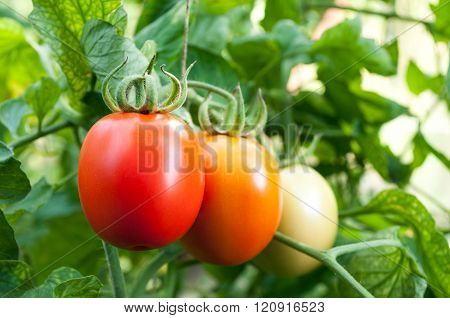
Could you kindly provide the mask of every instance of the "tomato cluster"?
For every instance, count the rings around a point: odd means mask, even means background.
[[[238,265],[253,259],[261,269],[280,275],[291,276],[303,274],[315,268],[318,263],[309,257],[272,240],[277,229],[295,239],[321,249],[331,247],[336,233],[337,209],[333,193],[324,179],[312,169],[300,166],[283,169],[280,174],[275,158],[249,133],[244,133],[245,125],[234,124],[233,129],[215,132],[213,127],[201,125],[206,131],[196,133],[181,120],[168,113],[185,102],[187,89],[185,77],[180,83],[163,70],[174,82],[175,99],[159,105],[152,87],[152,101],[142,99],[138,107],[130,106],[126,99],[117,104],[109,94],[107,83],[104,92],[105,101],[115,112],[99,120],[89,131],[82,146],[79,163],[79,192],[84,212],[92,227],[103,240],[124,249],[139,250],[163,247],[181,239],[181,243],[188,252],[201,261],[222,265]],[[242,110],[242,95],[239,95],[236,116],[245,114]],[[259,121],[265,123],[267,115],[264,102]],[[208,114],[206,103],[200,107],[203,115]],[[259,123],[255,127],[264,127]],[[126,82],[123,86],[128,91]]]

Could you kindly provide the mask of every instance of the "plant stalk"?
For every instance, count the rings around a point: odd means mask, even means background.
[[[432,26],[432,23],[424,20],[411,17],[407,16],[400,15],[395,12],[386,12],[378,11],[367,9],[351,7],[352,6],[339,5],[329,2],[319,2],[313,1],[315,2],[309,2],[304,6],[308,9],[315,8],[331,8],[356,12],[366,14],[380,16],[389,19],[396,19],[409,22],[417,23],[421,23],[428,26]]]
[[[185,74],[186,70],[186,66],[188,49],[188,40],[189,28],[190,8],[190,0],[186,0],[186,8],[184,24],[183,45],[183,49],[181,65],[181,77],[183,78]]]
[[[126,293],[125,282],[122,270],[121,269],[117,248],[116,248],[109,244],[102,240],[103,246],[106,256],[107,263],[109,268],[110,275],[113,289],[113,293],[114,297],[118,298],[122,298],[126,297]]]
[[[154,277],[160,268],[177,257],[180,251],[181,250],[170,247],[163,249],[157,254],[143,271],[139,274],[131,291],[131,297],[140,297],[144,294],[146,286],[149,280]]]
[[[375,240],[366,242],[362,242],[334,247],[326,252],[329,256],[335,259],[341,255],[351,253],[370,248],[374,248],[383,246],[402,247],[401,243],[399,241],[390,239],[381,239],[379,240]]]
[[[53,133],[62,129],[72,126],[72,123],[68,122],[69,121],[65,121],[54,125],[43,128],[35,133],[25,136],[15,140],[9,144],[9,147],[13,150],[32,142],[40,138]]]
[[[335,272],[337,276],[348,283],[352,287],[362,296],[366,298],[373,298],[374,296],[357,281],[343,266],[338,263],[336,259],[327,252],[323,252],[295,240],[279,232],[276,232],[275,237],[278,241],[286,245],[312,257],[322,262],[323,263],[334,272]]]
[[[198,81],[188,81],[188,87],[193,88],[203,89],[211,93],[215,93],[215,94],[219,95],[228,100],[228,105],[225,111],[224,121],[222,122],[223,127],[215,128],[216,131],[221,131],[222,133],[226,133],[230,131],[234,127],[237,115],[238,105],[237,100],[232,94],[225,90],[210,84]]]

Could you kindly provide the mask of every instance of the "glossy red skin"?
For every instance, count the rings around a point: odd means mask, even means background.
[[[84,213],[95,232],[104,240],[118,247],[133,250],[140,250],[163,247],[179,239],[189,230],[196,218],[201,204],[204,191],[204,175],[200,167],[199,150],[196,136],[184,122],[169,114],[112,113],[99,120],[89,131],[83,143],[80,155],[78,174],[79,193]],[[155,164],[153,169],[149,162]]]
[[[205,180],[205,192],[202,206],[196,221],[188,233],[182,238],[181,242],[188,252],[198,259],[205,262],[222,265],[238,265],[250,260],[258,254],[269,244],[279,224],[281,213],[282,201],[278,168],[276,162],[268,152],[252,138],[231,137],[223,135],[210,136],[205,135],[201,142],[204,158]],[[243,168],[242,162],[248,162],[251,168],[255,162],[258,168],[251,171]]]

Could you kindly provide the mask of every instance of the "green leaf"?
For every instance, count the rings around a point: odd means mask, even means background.
[[[252,5],[254,1],[255,0],[200,0],[199,3],[199,9],[203,12],[220,15],[225,13],[234,8],[238,6],[247,5]]]
[[[325,96],[333,107],[338,117],[346,121],[351,123],[357,118],[361,118],[365,119],[361,110],[358,103],[358,98],[350,91],[355,89],[356,84],[350,83],[340,78],[336,78],[327,82],[326,87]],[[356,78],[357,86],[361,83],[360,79],[357,75]],[[322,71],[319,67],[319,76],[323,77]]]
[[[179,0],[169,0],[165,1],[155,0],[149,0],[144,2],[144,4],[136,26],[135,33],[137,33],[143,29],[146,26],[171,9]]]
[[[230,36],[230,31],[229,18],[225,16],[215,16],[202,14],[198,16],[192,25],[189,33],[188,54],[187,64],[197,61],[196,65],[192,70],[189,77],[190,79],[204,81],[223,88],[230,90],[235,87],[238,81],[237,75],[235,71],[223,57],[222,53]],[[175,73],[179,73],[179,66],[182,60],[177,60],[172,69]]]
[[[113,23],[120,28],[120,32],[123,32],[124,23],[126,17],[122,8],[120,0],[79,0],[75,6],[72,0],[33,0],[33,10],[29,17],[30,21],[51,48],[67,79],[75,99],[80,100],[88,90],[92,79],[92,73],[80,45],[80,41],[83,28],[86,22],[92,19],[102,19],[108,22]]]
[[[135,42],[138,47],[142,47],[146,40],[154,40],[157,44],[158,59],[169,65],[175,61],[176,61],[181,51],[183,35],[185,11],[184,1],[180,1],[173,7],[171,9],[141,30],[135,37]]]
[[[268,87],[279,87],[281,81],[280,68],[281,52],[278,43],[268,34],[259,34],[261,35],[249,36],[245,36],[234,39],[227,46],[229,53],[233,60],[239,67],[240,71],[245,79],[248,81],[255,81],[259,86]]]
[[[296,24],[289,20],[281,20],[273,28],[271,33],[280,46],[281,48],[281,87],[286,87],[292,68],[299,64],[311,63],[311,59],[309,55],[309,51],[312,45],[312,41],[308,37],[306,33]]]
[[[227,41],[230,35],[229,24],[229,18],[226,16],[217,16],[219,17],[203,14],[198,16],[191,26],[189,37],[189,45],[215,54],[221,56],[222,51],[225,49]],[[200,64],[203,61],[199,61]]]
[[[104,21],[108,22],[116,27],[118,32],[120,35],[124,35],[126,30],[128,21],[127,22],[128,17],[127,12],[124,8],[125,7],[121,6],[116,10],[112,12],[110,19],[106,19],[99,17],[99,19],[106,20]]]
[[[189,76],[191,80],[205,81],[228,90],[234,89],[239,80],[239,79],[235,71],[232,69],[227,61],[218,55],[212,54],[206,51],[190,47],[188,55],[188,65],[194,61],[198,61],[192,70]]]
[[[435,15],[435,22],[431,29],[433,34],[438,41],[447,42],[450,40],[450,13],[449,4],[447,0],[440,0],[436,5],[430,4],[430,8],[431,8]]]
[[[436,149],[428,143],[423,135],[419,131],[415,137],[413,141],[414,145],[414,155],[413,166],[416,167],[421,165],[425,159],[427,154],[431,153],[443,164],[450,170],[450,159],[445,155],[441,152]]]
[[[4,125],[9,131],[13,137],[16,137],[18,133],[18,130],[25,116],[30,114],[31,110],[22,97],[19,98],[7,100],[0,104],[0,123]]]
[[[0,234],[1,232],[0,239],[0,260],[18,260],[18,246],[14,235],[14,231],[7,221],[2,211],[0,209]]]
[[[238,65],[241,72],[246,80],[254,82],[258,86],[269,88],[280,88],[285,89],[292,67],[301,63],[310,63],[311,61],[308,53],[312,43],[302,29],[292,21],[284,20],[277,23],[274,27],[271,33],[265,33],[261,34],[244,36],[233,39],[227,46],[228,51],[234,62]]]
[[[448,169],[450,169],[450,160],[448,157],[438,150],[430,145],[428,142],[426,142],[425,137],[422,136],[423,140],[424,141],[427,143],[428,147],[428,151],[434,155],[435,157],[439,159],[439,161],[443,163],[447,168]]]
[[[28,228],[22,229],[22,231],[16,230],[16,238],[25,245],[28,254],[33,261],[33,268],[38,274],[35,281],[42,281],[49,275],[51,271],[63,266],[70,266],[88,275],[93,275],[104,269],[105,263],[101,242],[90,227],[82,211],[78,209],[75,213],[72,212],[68,215],[64,215],[65,206],[60,207],[61,212],[57,216],[55,212],[51,212],[50,209],[54,210],[58,208],[47,205],[38,210],[35,221],[33,223],[34,233],[28,233]],[[59,201],[60,203],[64,204],[68,201]],[[47,248],[51,245],[51,249]],[[58,203],[53,201],[54,204]]]
[[[393,41],[386,45],[385,46],[386,49],[389,54],[390,55],[394,65],[397,67],[398,66],[399,54],[399,46],[398,41],[397,39]]]
[[[60,284],[54,288],[54,294],[53,294],[55,298],[95,298],[99,296],[100,290],[103,285],[97,277],[93,276],[86,276],[88,277],[77,278],[66,281]]]
[[[364,134],[356,137],[357,142],[361,148],[362,152],[378,173],[386,180],[402,185],[407,183],[411,175],[411,171],[410,167],[400,162],[400,161],[392,152],[389,147],[382,145],[377,135],[368,134]]]
[[[62,267],[53,271],[42,285],[27,291],[23,296],[29,298],[50,298],[55,297],[59,298],[80,297],[97,297],[102,286],[101,282],[95,276],[88,276],[84,277],[75,269],[67,267]]]
[[[412,142],[414,146],[413,151],[413,160],[411,164],[412,169],[414,169],[422,165],[426,159],[430,152],[429,150],[429,146],[428,144],[421,133],[417,133]]]
[[[266,2],[264,18],[261,23],[263,27],[267,30],[271,30],[278,20],[289,19],[295,22],[300,22],[301,0],[285,0],[281,1],[277,0],[267,0]]]
[[[252,33],[254,31],[255,27],[251,20],[251,8],[246,6],[241,6],[233,9],[229,11],[226,15],[229,19],[229,26],[231,35],[230,39],[236,36],[241,36]]]
[[[25,36],[23,27],[15,21],[7,18],[0,18],[0,67],[1,71],[0,78],[0,100],[7,98],[12,98],[21,94],[25,88],[40,78],[44,73],[38,54],[36,52],[27,41]]]
[[[29,298],[52,298],[55,287],[62,283],[70,280],[75,278],[79,278],[83,276],[79,272],[72,268],[66,267],[61,267],[51,272],[45,282],[41,285],[32,289],[28,290],[22,297]]]
[[[29,266],[25,263],[20,261],[8,260],[0,260],[0,298],[8,297],[12,298],[15,297],[19,297],[27,290],[32,287],[31,278],[31,272]]]
[[[417,274],[417,266],[412,258],[402,248],[390,247],[379,247],[362,250],[358,252],[343,256],[341,262],[354,278],[364,286],[377,298],[400,298],[423,297],[427,286],[426,281]],[[357,297],[360,295],[344,281],[339,280],[339,285],[340,297]]]
[[[419,249],[423,262],[423,266],[429,285],[437,296],[446,297],[450,296],[450,249],[444,235],[436,229],[435,221],[431,215],[417,198],[398,189],[384,191],[379,194],[364,207],[358,210],[357,214],[370,214],[374,213],[386,216],[391,215],[397,217],[411,226],[414,232],[414,237]]]
[[[440,94],[444,87],[444,79],[442,75],[434,76],[429,76],[423,73],[413,61],[410,61],[407,69],[406,78],[407,83],[410,91],[417,95],[427,90],[431,90],[436,94]]]
[[[52,78],[44,77],[36,83],[29,87],[25,92],[25,101],[33,110],[38,119],[39,123],[41,123],[45,116],[52,108],[56,103],[60,95],[60,90],[58,85]]]
[[[450,62],[449,64],[445,81],[446,83],[446,92],[447,104],[449,108],[450,106]],[[450,50],[450,46],[449,44],[449,48]]]
[[[15,201],[19,200],[25,196],[30,190],[30,184],[28,179],[24,172],[20,169],[21,163],[17,160],[13,158],[13,152],[9,149],[7,145],[0,141],[0,200]]]
[[[312,53],[320,64],[321,68],[320,74],[323,80],[328,80],[337,76],[341,78],[351,79],[360,76],[360,69],[365,68],[370,72],[388,76],[396,73],[396,67],[390,55],[386,49],[377,45],[374,40],[363,38],[361,36],[361,31],[362,27],[360,18],[353,18],[355,19],[347,20],[324,32],[321,38],[312,46]]]
[[[89,91],[82,100],[84,106],[81,117],[70,117],[69,115],[69,120],[87,129],[89,129],[96,122],[101,118],[111,113],[110,109],[105,104],[101,93],[97,91]]]
[[[408,115],[409,113],[408,108],[401,105],[390,99],[383,97],[377,93],[366,91],[362,89],[359,82],[353,82],[350,86],[350,90],[354,95],[365,122],[372,124],[381,125],[401,115]],[[356,84],[358,85],[351,85]]]
[[[122,36],[117,33],[117,29],[112,25],[106,22],[99,20],[90,20],[85,25],[81,39],[81,47],[88,61],[90,66],[98,78],[100,82],[115,68],[119,65],[128,57],[128,61],[124,68],[111,80],[111,91],[114,92],[114,89],[117,85],[125,76],[133,74],[143,74],[147,67],[149,62],[142,52],[140,51],[130,39]]]
[[[197,10],[195,5],[191,11],[192,16],[196,16],[191,22],[189,35],[187,64],[197,61],[197,63],[190,74],[189,78],[195,80],[206,81],[229,90],[234,87],[238,80],[235,72],[221,54],[230,36],[230,22],[228,16],[215,16],[203,13],[197,16]],[[181,58],[185,9],[183,0],[168,11],[138,33],[135,38],[136,43],[139,47],[143,45],[145,41],[152,40],[156,42],[157,46],[158,59],[167,65],[168,70],[176,74],[180,74]]]
[[[55,218],[68,216],[75,213],[82,211],[78,195],[75,191],[64,191],[54,192],[54,189],[44,188],[42,192],[45,195],[49,195],[48,192],[53,192],[47,201],[47,202],[34,212],[36,219],[40,221],[47,222]],[[44,202],[45,200],[40,201]]]
[[[5,215],[11,215],[17,213],[22,213],[26,212],[30,213],[34,213],[49,201],[54,192],[54,190],[51,185],[49,185],[45,178],[41,178],[36,184],[32,186],[31,190],[24,199],[8,206],[5,211]]]

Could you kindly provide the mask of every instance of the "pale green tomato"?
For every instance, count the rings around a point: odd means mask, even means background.
[[[305,166],[298,165],[281,170],[281,186],[283,190],[283,212],[278,231],[294,239],[318,249],[325,250],[332,247],[336,236],[338,224],[338,213],[336,200],[331,188],[325,179],[315,170]],[[310,272],[319,266],[320,262],[277,241],[273,240],[254,260],[257,266],[263,270],[280,276],[291,277],[302,275]]]

